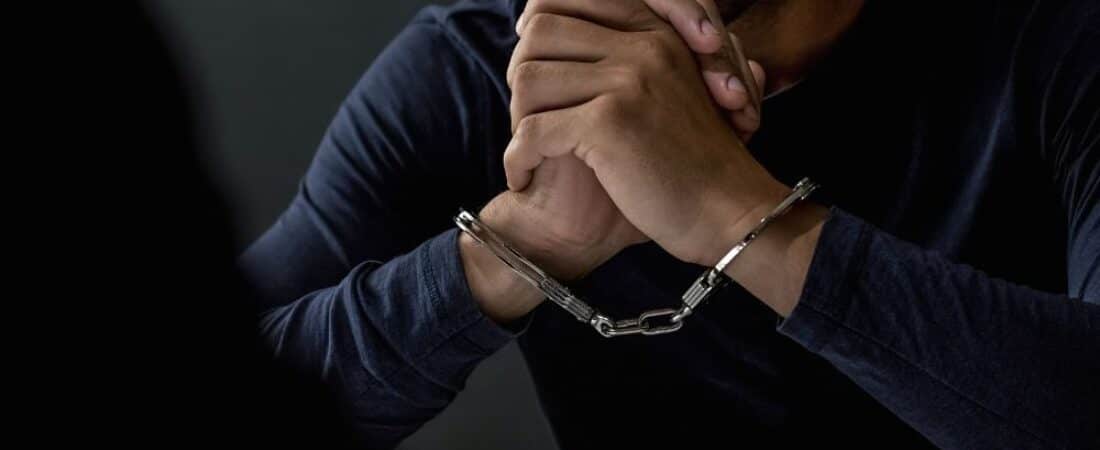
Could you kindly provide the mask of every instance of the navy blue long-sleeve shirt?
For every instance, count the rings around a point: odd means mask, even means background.
[[[708,301],[679,333],[657,337],[602,338],[548,302],[536,310],[519,339],[556,438],[564,448],[661,444],[735,446],[763,438],[771,446],[804,443],[901,448],[1080,448],[1100,445],[1100,51],[1100,9],[1091,1],[1034,0],[1001,2],[869,2],[856,25],[802,84],[766,102],[762,128],[748,147],[777,178],[790,183],[806,175],[825,186],[812,200],[831,206],[799,305],[784,321],[735,285]],[[460,206],[475,210],[506,188],[501,157],[510,137],[506,66],[515,43],[514,22],[523,2],[483,0],[425,9],[377,59],[343,104],[287,212],[241,257],[241,267],[263,300],[262,333],[276,357],[327,383],[340,398],[351,423],[367,444],[391,447],[447,406],[477,363],[517,336],[481,314],[466,285],[451,218]],[[652,243],[628,248],[575,286],[590,303],[615,317],[673,305],[703,268],[677,261]]]

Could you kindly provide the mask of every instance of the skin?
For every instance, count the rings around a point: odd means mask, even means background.
[[[651,239],[681,261],[712,265],[789,191],[752,158],[744,145],[759,125],[759,113],[750,107],[744,85],[713,62],[721,43],[697,0],[532,0],[516,25],[520,40],[506,75],[514,93],[511,108],[514,137],[503,158],[510,190],[493,199],[480,214],[482,220],[553,276],[566,281],[581,278],[626,247]],[[863,2],[855,0],[763,0],[758,2],[728,1],[720,5],[749,55],[755,79],[763,84],[768,67],[767,93],[799,80],[854,21]],[[771,227],[726,272],[784,317],[795,307],[826,214],[823,207],[803,203]],[[460,237],[460,251],[472,293],[486,315],[502,324],[523,316],[545,298],[469,237]]]

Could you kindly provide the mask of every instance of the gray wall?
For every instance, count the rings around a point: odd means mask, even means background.
[[[158,10],[169,35],[174,37],[186,68],[193,77],[207,138],[207,161],[230,200],[242,245],[252,240],[274,220],[290,200],[322,134],[345,94],[381,49],[426,1],[331,0],[322,2],[302,0],[149,0],[149,4]],[[449,409],[404,443],[402,449],[533,449],[554,448],[549,431],[537,406],[530,377],[514,344],[484,362],[472,376],[466,389]]]

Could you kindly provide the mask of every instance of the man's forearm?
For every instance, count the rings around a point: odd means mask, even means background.
[[[463,234],[459,239],[459,247],[467,281],[472,295],[484,314],[495,322],[503,324],[511,322],[523,316],[540,304],[544,297],[540,291],[517,275],[486,248],[477,242],[470,236]],[[494,229],[508,229],[493,218],[485,218],[487,225]]]
[[[458,253],[457,232],[450,230],[430,239],[409,253],[384,263],[365,262],[354,268],[339,284],[311,293],[287,305],[266,311],[261,317],[261,337],[275,358],[310,378],[322,381],[348,411],[357,436],[374,448],[391,447],[447,406],[463,385],[474,366],[513,339],[514,334],[489,320],[469,296]]]
[[[821,230],[828,213],[826,209],[816,204],[805,203],[796,205],[786,214],[774,222],[726,269],[725,273],[783,317],[789,316],[799,299]],[[761,205],[731,227],[728,233],[724,234],[723,243],[715,242],[716,248],[727,248],[744,237],[775,205]]]
[[[479,214],[480,220],[524,256],[557,280],[567,282],[581,278],[616,254],[623,246],[621,233],[596,233],[602,239],[592,240],[588,238],[578,239],[568,234],[564,237],[555,232],[553,223],[569,222],[571,216],[565,212],[548,210],[551,206],[575,208],[589,204],[565,195],[550,201],[564,204],[545,204],[546,200],[535,200],[528,194],[505,192],[493,199]],[[525,315],[545,300],[545,295],[517,274],[471,236],[463,234],[459,239],[459,248],[466,278],[472,295],[484,314],[498,323],[505,324]],[[588,211],[588,215],[578,219],[582,225],[604,226],[598,221],[592,222],[595,211]],[[573,179],[566,178],[555,181],[568,183]],[[569,224],[569,228],[575,228],[575,224]]]
[[[772,225],[727,270],[727,274],[785,318],[779,330],[833,364],[881,403],[935,443],[946,448],[1075,447],[1096,438],[1097,394],[1093,381],[1100,372],[1095,356],[1100,349],[1100,306],[1007,283],[899,240],[842,211],[803,204]],[[972,432],[958,433],[960,426]]]

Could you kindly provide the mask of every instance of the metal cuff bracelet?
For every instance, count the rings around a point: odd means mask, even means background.
[[[771,223],[784,214],[796,203],[808,197],[819,186],[808,179],[802,179],[782,202],[765,217],[712,268],[703,273],[682,296],[682,305],[678,308],[669,308],[646,311],[634,319],[613,320],[589,305],[518,252],[476,217],[463,209],[454,219],[458,227],[488,249],[521,277],[543,292],[549,300],[557,304],[582,322],[589,324],[602,336],[613,337],[632,335],[657,335],[675,332],[681,328],[685,319],[716,290],[730,281],[724,271]]]

